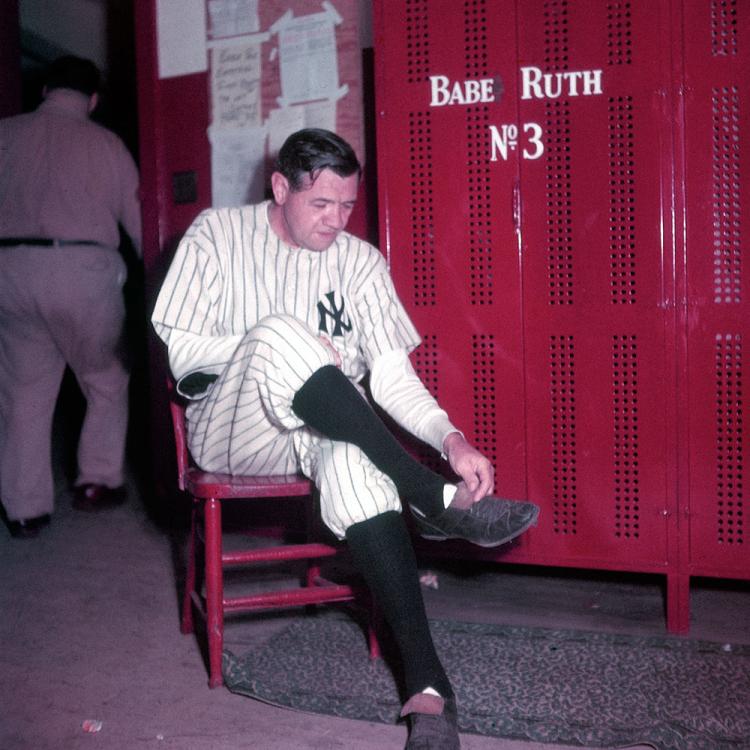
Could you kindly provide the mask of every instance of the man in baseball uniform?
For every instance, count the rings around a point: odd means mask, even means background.
[[[410,507],[418,531],[428,539],[460,538],[487,547],[510,541],[537,521],[537,505],[493,498],[493,466],[455,428],[416,375],[407,356],[421,340],[397,296],[383,258],[376,248],[343,231],[356,201],[362,169],[351,147],[334,133],[311,128],[292,134],[281,148],[271,182],[274,200],[255,205],[203,211],[182,239],[156,303],[152,324],[168,347],[170,364],[179,392],[191,400],[186,410],[189,445],[194,460],[205,470],[242,474],[285,474],[300,471],[313,480],[319,490],[322,519],[339,539],[346,539],[357,568],[364,577],[393,632],[403,660],[408,699],[401,714],[410,718],[409,748],[451,749],[460,747],[453,690],[434,649],[421,594],[415,555],[401,513],[402,501]],[[404,428],[442,453],[461,482],[451,484],[416,461],[401,447],[365,399],[359,383],[368,371],[373,399]]]

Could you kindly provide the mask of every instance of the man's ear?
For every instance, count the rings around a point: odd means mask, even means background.
[[[99,97],[98,92],[94,92],[91,96],[89,101],[88,112],[90,115],[95,110],[97,106],[99,101]]]
[[[275,202],[278,205],[283,205],[290,191],[287,178],[279,172],[273,172],[271,176],[271,186]]]

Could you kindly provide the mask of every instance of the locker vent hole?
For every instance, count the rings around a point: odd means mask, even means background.
[[[546,165],[548,269],[549,301],[550,305],[568,305],[573,303],[573,272],[571,186],[570,124],[569,103],[548,101],[545,106],[546,124],[545,129],[547,149]]]
[[[638,364],[636,335],[614,335],[613,340],[613,368],[612,372],[613,392],[614,458],[614,504],[615,518],[614,533],[617,538],[638,539],[640,526],[639,491],[638,402],[637,366]]]
[[[742,338],[740,334],[716,334],[715,341],[716,388],[717,466],[717,539],[718,544],[741,545],[744,540],[744,429],[742,399]]]
[[[607,4],[607,31],[608,65],[629,65],[632,61],[632,36],[631,3],[627,0],[611,0]]]
[[[550,385],[551,409],[553,529],[555,533],[572,535],[577,533],[576,407],[574,354],[574,337],[570,335],[550,336],[550,353],[551,375]]]
[[[414,351],[413,360],[415,370],[433,397],[437,400],[439,396],[438,382],[439,378],[439,371],[438,367],[439,361],[437,336],[433,334],[422,334],[422,344]],[[432,449],[424,446],[420,443],[417,449],[419,460],[437,473],[441,472],[442,468],[441,464],[442,460]]]
[[[491,188],[489,142],[486,136],[489,120],[488,107],[471,107],[467,112],[467,137],[468,163],[467,168],[469,211],[468,230],[469,234],[470,272],[470,300],[473,305],[486,305],[492,303],[493,289]]]
[[[714,303],[740,304],[741,300],[741,264],[740,229],[741,217],[740,194],[740,116],[739,93],[737,87],[713,88],[712,126],[713,132],[712,164],[713,182],[713,272]]]
[[[469,215],[468,230],[469,234],[470,300],[472,305],[485,305],[492,303],[492,263],[490,164],[489,142],[486,136],[489,123],[488,107],[481,106],[467,108],[467,166]],[[463,4],[464,22],[464,57],[466,79],[486,78],[488,65],[487,16],[487,0],[466,0]]]
[[[547,71],[563,71],[568,69],[568,47],[569,43],[568,28],[568,0],[546,0],[543,5],[544,29],[544,64]]]
[[[439,396],[438,389],[439,370],[438,369],[438,356],[437,337],[433,334],[422,334],[422,343],[415,351],[413,355],[415,369],[420,378],[433,397],[437,400]]]
[[[635,173],[633,105],[631,96],[609,97],[608,113],[609,147],[609,185],[610,191],[609,212],[611,300],[613,304],[632,304],[636,303]]]
[[[711,0],[711,36],[712,56],[728,56],[737,54],[737,4],[737,0]]]
[[[426,82],[431,71],[430,56],[430,45],[428,17],[429,0],[406,0],[406,35],[407,79],[408,83],[419,83]]]
[[[493,466],[497,466],[496,443],[496,437],[497,425],[496,420],[497,408],[495,388],[496,378],[496,363],[495,340],[494,336],[490,334],[473,334],[472,339],[472,391],[474,411],[474,432],[476,447],[492,462]]]
[[[411,237],[414,304],[418,306],[430,306],[436,303],[434,224],[434,205],[432,189],[433,178],[432,169],[433,158],[431,128],[431,116],[429,112],[412,112],[409,117],[409,142],[411,185]]]
[[[478,79],[486,76],[488,63],[487,24],[487,17],[486,0],[464,0],[464,38],[465,50],[464,55],[466,75],[467,79]]]

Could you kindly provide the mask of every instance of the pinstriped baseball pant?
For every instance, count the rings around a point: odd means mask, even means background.
[[[305,425],[292,409],[294,395],[314,372],[324,366],[334,364],[333,355],[308,325],[288,315],[274,315],[264,318],[246,334],[229,362],[204,398],[189,404],[187,411],[189,446],[194,460],[205,470],[236,474],[260,474],[281,475],[300,471],[314,482],[319,491],[322,520],[338,538],[343,538],[348,527],[389,510],[401,511],[397,490],[390,478],[377,469],[360,449],[352,444],[329,440]]]

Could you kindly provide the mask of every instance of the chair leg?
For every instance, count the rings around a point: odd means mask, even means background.
[[[223,636],[224,622],[223,597],[222,537],[221,520],[221,502],[213,498],[206,501],[204,505],[205,531],[206,608],[206,624],[208,640],[209,664],[209,687],[214,688],[223,684],[222,667]]]
[[[373,661],[381,658],[381,653],[378,638],[372,622],[368,623],[368,637],[369,657],[371,661]]]
[[[368,638],[369,656],[370,660],[375,660],[381,658],[381,652],[377,634],[378,629],[381,624],[379,620],[380,615],[379,610],[371,593],[368,590],[365,594],[367,607],[368,621],[368,627],[367,634]]]
[[[315,586],[320,578],[321,574],[321,570],[320,565],[312,563],[314,564],[308,564],[307,568],[306,577],[306,586],[311,587]]]
[[[192,598],[194,594],[196,586],[196,541],[198,514],[198,505],[197,501],[193,501],[193,506],[191,512],[191,522],[187,550],[187,564],[184,595],[182,603],[181,632],[185,634],[194,632],[193,613],[193,603]]]

